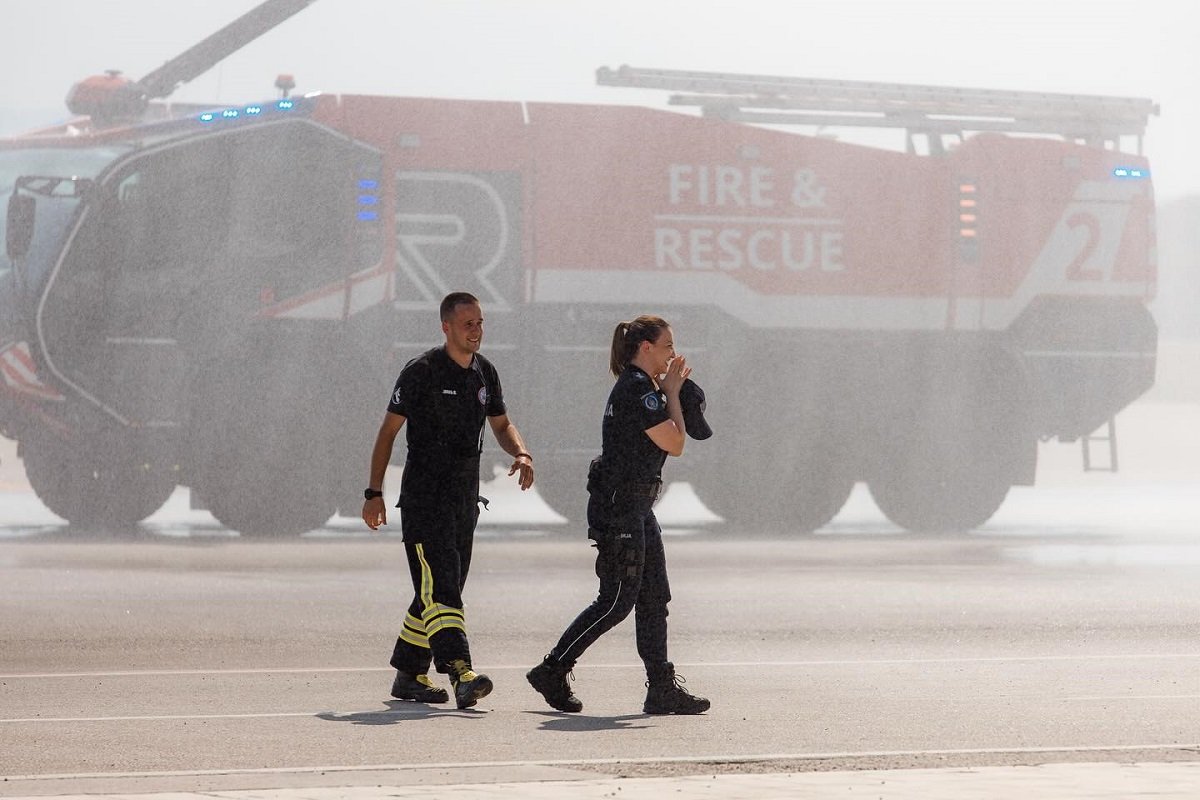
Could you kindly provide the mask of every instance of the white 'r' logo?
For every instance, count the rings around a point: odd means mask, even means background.
[[[452,185],[455,190],[481,194],[488,206],[494,208],[498,229],[494,250],[481,252],[469,246],[461,247],[468,236],[468,221],[455,211],[428,213],[396,212],[396,264],[415,290],[419,300],[397,299],[396,308],[435,309],[442,298],[451,291],[463,290],[469,286],[460,276],[439,271],[426,255],[427,248],[454,247],[463,252],[464,260],[457,260],[479,288],[470,287],[490,309],[509,310],[511,306],[488,278],[502,261],[508,245],[510,225],[503,199],[492,185],[474,175],[458,173],[422,172],[399,172],[396,177],[399,194],[411,197],[421,197],[422,184]]]

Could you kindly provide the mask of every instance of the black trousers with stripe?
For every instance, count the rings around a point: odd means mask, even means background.
[[[462,596],[471,562],[474,534],[479,512],[478,462],[451,477],[432,481],[405,480],[401,496],[401,520],[407,560],[414,591],[389,663],[396,669],[413,675],[426,673],[432,663],[438,673],[449,673],[452,661],[463,660],[469,667],[471,660]]]
[[[600,582],[598,596],[568,627],[549,655],[569,669],[590,645],[634,611],[637,649],[649,676],[658,676],[667,666],[667,607],[671,598],[661,529],[652,510],[653,499],[644,497],[624,497],[619,494],[592,492],[588,504],[589,536],[596,541],[596,572]]]

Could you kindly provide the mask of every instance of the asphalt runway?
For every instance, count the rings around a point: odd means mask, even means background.
[[[594,590],[590,550],[583,541],[559,531],[482,529],[466,600],[476,665],[495,679],[496,691],[471,711],[390,700],[386,661],[406,597],[401,543],[336,529],[297,541],[261,543],[220,536],[32,534],[1,543],[0,771],[8,794],[62,793],[64,786],[102,787],[114,775],[158,790],[178,779],[215,788],[253,788],[265,780],[320,784],[324,773],[429,765],[496,765],[491,777],[525,765],[761,761],[898,766],[941,765],[948,757],[977,765],[1115,752],[1142,760],[1185,757],[1200,743],[1200,596],[1195,591],[1200,553],[1191,538],[1162,526],[1152,536],[999,526],[967,537],[935,538],[843,530],[807,538],[735,537],[718,529],[672,533],[668,546],[674,598],[671,619],[672,656],[691,689],[714,700],[711,713],[690,719],[641,715],[644,679],[634,649],[632,619],[600,641],[577,667],[575,689],[586,705],[579,716],[553,712],[522,679]]]

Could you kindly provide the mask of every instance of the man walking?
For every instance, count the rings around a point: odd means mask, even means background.
[[[518,474],[520,489],[527,490],[534,482],[532,459],[516,426],[508,418],[497,370],[479,351],[483,336],[483,316],[478,299],[466,292],[449,293],[441,302],[440,317],[446,343],[413,359],[401,371],[375,441],[362,516],[372,531],[387,522],[382,485],[397,434],[407,421],[407,451],[399,502],[403,540],[415,595],[409,607],[390,662],[397,671],[391,696],[427,703],[446,703],[450,695],[427,676],[431,661],[437,672],[449,675],[458,708],[469,708],[494,688],[488,676],[473,671],[461,595],[470,565],[474,531],[479,512],[479,473],[485,417],[502,449],[514,459],[508,475]]]

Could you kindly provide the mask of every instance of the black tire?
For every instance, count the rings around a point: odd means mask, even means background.
[[[109,441],[109,447],[103,441],[84,441],[69,444],[52,441],[33,441],[23,443],[21,448],[27,477],[36,494],[49,510],[74,525],[86,526],[95,525],[107,528],[131,528],[160,509],[176,487],[176,468],[172,460],[149,449],[125,442]]]
[[[978,473],[948,474],[941,465],[883,476],[869,483],[870,492],[876,504],[890,521],[911,532],[940,534],[968,532],[986,523],[1002,505],[1010,487],[1009,481],[996,476]]]
[[[967,402],[945,391],[938,402],[920,414],[897,420],[897,428],[886,443],[885,454],[868,485],[877,506],[893,523],[914,533],[965,533],[986,523],[1002,504],[1012,484],[1012,455],[1020,451],[1022,433],[1020,427],[980,402]]]
[[[322,527],[333,515],[339,503],[333,477],[338,473],[328,449],[307,438],[308,430],[287,424],[285,416],[262,411],[262,419],[235,409],[225,418],[226,430],[217,434],[219,457],[210,457],[201,475],[200,494],[209,511],[223,525],[245,536],[260,537],[291,537]]]
[[[260,538],[291,537],[322,527],[332,516],[335,510],[335,501],[319,491],[305,493],[295,491],[299,487],[283,485],[280,481],[268,481],[206,489],[202,496],[210,512],[221,524],[245,536]]]
[[[829,523],[843,507],[856,481],[848,474],[837,469],[807,470],[800,474],[780,475],[764,469],[744,466],[726,471],[708,468],[693,477],[693,486],[701,501],[728,524],[740,527],[783,531],[802,535],[809,534]]]
[[[266,366],[255,381],[231,382],[228,376],[217,374],[207,380],[206,385],[219,387],[194,420],[197,452],[196,488],[204,505],[223,526],[250,537],[290,537],[321,527],[333,516],[339,504],[339,478],[345,474],[343,460],[335,446],[336,426],[319,417],[334,405],[314,393],[319,381],[303,382],[278,367],[288,362],[259,358],[250,362]]]

